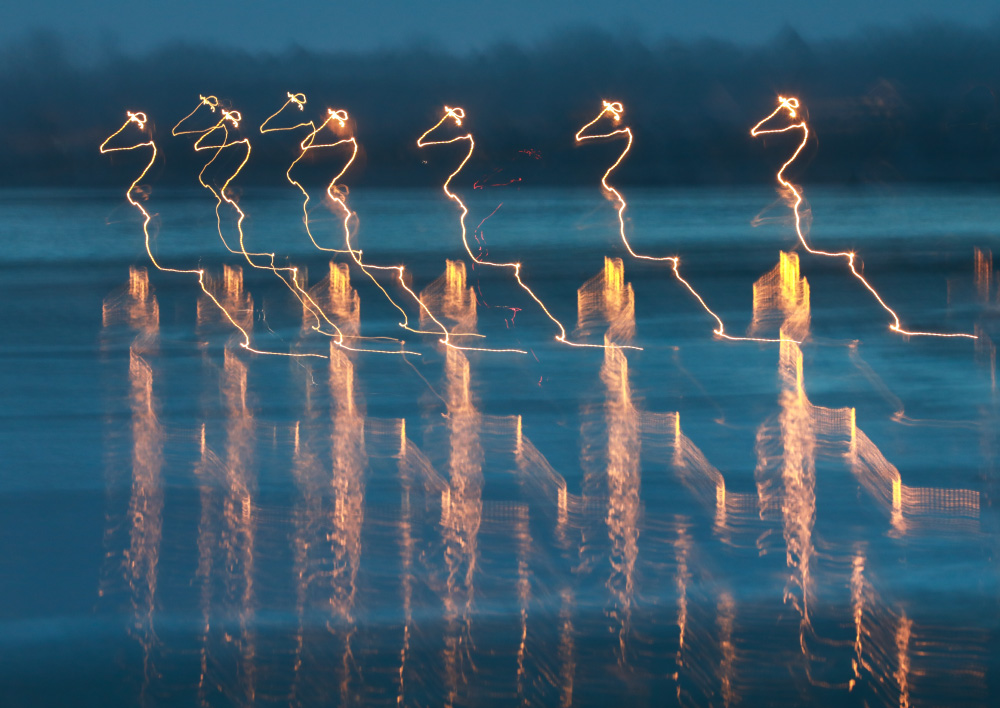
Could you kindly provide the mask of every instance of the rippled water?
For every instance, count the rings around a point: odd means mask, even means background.
[[[255,348],[297,357],[251,355],[191,275],[158,272],[147,262],[138,215],[117,192],[8,191],[0,194],[0,358],[0,687],[5,705],[555,705],[662,704],[986,705],[997,689],[1000,612],[997,564],[998,422],[995,340],[1000,338],[999,278],[990,256],[1000,240],[1000,194],[956,189],[808,190],[817,247],[857,249],[868,279],[911,329],[977,333],[979,340],[906,338],[889,331],[887,314],[842,263],[799,253],[787,210],[767,187],[726,191],[629,190],[629,234],[639,252],[681,256],[680,271],[734,334],[787,339],[780,343],[730,342],[713,337],[714,322],[664,265],[632,261],[618,239],[614,208],[596,190],[470,193],[470,239],[494,260],[522,262],[522,277],[577,343],[619,342],[642,349],[581,348],[555,342],[556,326],[506,272],[464,265],[456,211],[438,190],[352,193],[366,262],[407,265],[412,287],[453,330],[484,334],[462,344],[525,350],[526,354],[455,351],[397,326],[400,315],[377,286],[354,266],[335,267],[309,243],[287,190],[243,194],[249,247],[289,256],[314,299],[349,333],[406,340],[407,356],[346,352],[309,327],[302,305],[274,275],[225,252],[205,193],[153,191],[154,251],[171,268],[207,268],[209,289],[251,332]],[[318,207],[311,224],[318,241],[339,246],[339,222]],[[378,278],[419,330],[420,309],[390,277]],[[399,349],[399,342],[362,338],[357,347]]]

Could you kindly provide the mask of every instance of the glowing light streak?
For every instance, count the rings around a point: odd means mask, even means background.
[[[753,285],[753,318],[748,332],[755,333],[766,325],[776,320],[780,321],[780,328],[785,335],[798,341],[803,341],[809,336],[810,322],[810,291],[808,281],[800,275],[798,254],[794,252],[786,253],[782,250],[779,254],[779,263],[770,271],[757,280]]]
[[[205,269],[182,269],[165,267],[159,263],[153,253],[150,242],[151,236],[149,227],[152,217],[148,210],[135,198],[135,194],[142,193],[138,185],[152,167],[158,155],[158,149],[152,137],[147,140],[130,145],[116,146],[108,145],[130,125],[135,124],[141,132],[146,130],[148,119],[145,113],[128,111],[126,120],[121,127],[106,139],[99,148],[102,154],[134,150],[145,147],[150,148],[150,159],[142,171],[129,186],[126,192],[126,199],[142,214],[143,220],[142,226],[146,251],[153,265],[160,271],[196,275],[200,287],[207,297],[217,306],[224,316],[242,335],[241,347],[253,353],[284,356],[322,356],[307,354],[292,354],[259,350],[252,347],[249,331],[240,325],[234,317],[209,290],[205,284]]]
[[[250,159],[252,149],[248,138],[230,140],[230,127],[237,130],[243,116],[237,111],[232,111],[219,107],[218,99],[213,96],[206,97],[200,96],[200,103],[171,130],[174,136],[194,134],[199,136],[194,144],[195,151],[216,150],[211,158],[203,167],[198,176],[199,183],[216,197],[216,212],[218,233],[226,248],[233,254],[242,254],[252,268],[272,271],[315,318],[317,323],[311,328],[322,334],[333,337],[337,346],[348,350],[375,353],[400,354],[400,351],[357,349],[347,346],[344,342],[344,334],[336,324],[329,319],[300,283],[297,267],[277,267],[275,263],[276,253],[271,252],[251,253],[246,250],[243,225],[246,215],[235,199],[230,196],[228,189]],[[224,151],[240,145],[245,146],[246,151],[236,168],[217,189],[205,180],[205,173]],[[236,225],[240,247],[238,251],[229,246],[222,229],[221,208],[224,202],[237,212]],[[213,113],[219,108],[220,118],[213,126],[203,129],[181,129],[182,125],[202,107],[207,106]],[[209,137],[218,131],[221,132],[221,140],[216,144],[205,144]],[[319,354],[295,353],[286,356],[328,358]],[[323,331],[321,318],[334,328],[334,334]],[[254,261],[254,257],[266,257],[269,262],[263,265]]]
[[[362,260],[362,251],[354,248],[351,243],[352,230],[351,221],[358,222],[357,214],[346,204],[347,188],[338,183],[356,159],[359,149],[355,136],[338,139],[332,142],[316,142],[316,135],[322,130],[335,122],[339,128],[345,128],[349,117],[345,110],[328,109],[326,118],[301,142],[302,156],[310,149],[331,148],[350,145],[351,150],[350,157],[328,184],[326,194],[331,204],[341,213],[344,237],[347,250],[343,251],[322,247],[313,239],[314,245],[321,250],[329,252],[349,253],[352,259],[383,293],[388,301],[401,313],[403,320],[398,325],[409,331],[419,334],[435,334],[437,333],[411,328],[406,311],[392,299],[388,292],[369,270],[388,271],[395,272],[400,285],[417,304],[421,311],[439,327],[443,337],[440,341],[448,346],[457,346],[450,343],[451,336],[481,336],[469,333],[452,333],[436,318],[407,283],[405,276],[405,265],[383,266],[366,263]]]
[[[482,499],[484,452],[481,438],[482,416],[475,405],[470,387],[471,377],[469,362],[464,353],[453,347],[446,349],[445,369],[446,381],[449,487],[446,516],[443,510],[443,518],[447,575],[444,602],[444,618],[446,625],[444,659],[449,705],[455,705],[460,681],[464,679],[464,668],[467,661],[471,664],[473,602],[475,595],[475,581],[479,563],[478,539],[483,513]]]
[[[800,209],[804,199],[800,190],[784,176],[785,171],[799,156],[807,144],[810,134],[807,122],[803,119],[780,128],[763,128],[763,126],[784,111],[790,121],[799,118],[800,101],[796,98],[779,96],[777,108],[751,128],[750,135],[756,137],[764,135],[781,134],[797,130],[802,130],[802,139],[793,153],[782,165],[776,175],[778,183],[791,194],[796,234],[803,247],[811,254],[834,258],[845,258],[852,273],[876,299],[881,306],[894,320],[889,329],[904,335],[977,339],[975,334],[913,331],[904,329],[896,312],[890,308],[878,292],[856,269],[856,253],[852,251],[825,251],[812,248],[805,238]]]
[[[632,247],[626,235],[624,214],[628,205],[622,193],[608,183],[608,179],[622,162],[631,149],[634,137],[630,127],[617,127],[609,132],[584,135],[585,131],[608,114],[616,127],[620,122],[624,111],[623,104],[619,102],[610,102],[605,100],[601,111],[589,122],[579,129],[575,135],[576,142],[581,143],[588,140],[601,140],[624,136],[628,139],[625,148],[611,166],[606,170],[601,179],[601,183],[606,193],[618,203],[617,214],[619,229],[619,234],[628,252],[635,258],[655,262],[671,262],[674,276],[700,304],[705,311],[718,323],[714,333],[721,338],[736,341],[778,342],[778,339],[773,339],[750,337],[738,337],[726,334],[723,321],[714,311],[710,309],[702,297],[687,280],[682,277],[679,271],[680,256],[656,257],[637,253]]]
[[[626,665],[628,639],[630,635],[635,592],[635,575],[638,552],[641,474],[639,462],[641,443],[639,414],[633,403],[626,356],[620,348],[608,347],[601,370],[601,378],[606,390],[605,411],[605,423],[607,431],[607,531],[611,549],[609,560],[612,572],[606,583],[613,602],[610,615],[617,620],[618,660],[620,666]]]
[[[520,273],[522,264],[518,262],[492,262],[476,256],[469,245],[466,222],[469,211],[465,203],[449,187],[452,180],[462,171],[474,152],[475,142],[471,132],[448,139],[428,140],[427,137],[450,119],[456,127],[461,127],[465,114],[464,109],[445,106],[444,113],[439,121],[419,137],[416,145],[421,148],[434,145],[444,145],[467,141],[468,151],[454,171],[449,174],[442,187],[446,197],[456,203],[460,210],[460,223],[462,242],[470,258],[479,265],[511,269],[518,284],[538,305],[544,313],[557,327],[560,333],[555,339],[570,346],[600,348],[604,348],[608,345],[599,345],[578,343],[568,340],[565,328],[531,289],[522,281]],[[484,349],[484,351],[526,353],[526,351],[517,349]],[[635,349],[639,347],[628,347]]]
[[[312,197],[301,183],[292,177],[292,172],[295,167],[306,155],[310,148],[335,147],[350,141],[341,141],[330,144],[315,144],[317,134],[333,120],[337,119],[342,127],[347,118],[346,112],[329,110],[326,118],[318,127],[313,120],[304,121],[291,125],[268,127],[269,123],[291,106],[296,106],[301,113],[307,101],[305,94],[288,92],[286,101],[280,109],[266,119],[258,129],[261,134],[305,128],[311,129],[307,136],[299,143],[300,150],[299,154],[288,167],[285,174],[287,181],[303,194],[303,222],[307,235],[315,247],[326,252],[335,253],[350,253],[354,256],[353,251],[322,247],[315,239],[310,226],[308,205]],[[345,335],[342,329],[330,319],[319,304],[296,281],[295,286],[302,294],[301,299],[306,310],[316,317],[317,323],[313,329],[324,334],[319,321],[320,317],[336,329],[339,347],[345,338],[366,339],[383,339],[404,344],[399,340],[389,337],[366,337]],[[355,349],[344,346],[346,350],[374,353],[401,354],[404,352],[366,349]],[[357,154],[357,146],[355,142],[355,150],[348,162],[335,177],[334,182],[345,173]],[[331,262],[331,279],[334,275],[333,266]],[[293,269],[293,279],[296,274]],[[419,355],[417,352],[407,352]]]
[[[292,172],[296,165],[306,156],[308,150],[312,145],[319,130],[313,120],[304,121],[291,125],[285,125],[274,127],[267,127],[269,123],[291,106],[295,106],[302,113],[307,101],[305,94],[288,92],[285,104],[277,111],[266,119],[258,129],[261,134],[273,132],[296,130],[300,128],[310,128],[310,132],[299,144],[300,152],[286,170],[286,179],[302,193],[303,197],[302,210],[305,229],[314,246],[321,250],[336,253],[345,253],[349,251],[321,247],[313,235],[310,226],[308,205],[311,200],[311,196],[301,183],[292,177]]]

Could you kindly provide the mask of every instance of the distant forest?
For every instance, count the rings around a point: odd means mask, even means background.
[[[778,93],[800,97],[815,136],[794,178],[807,183],[984,182],[1000,180],[1000,23],[983,30],[925,24],[898,31],[870,31],[842,40],[808,43],[789,29],[754,47],[713,41],[648,43],[587,28],[564,32],[532,45],[498,43],[461,56],[427,44],[368,53],[312,52],[293,48],[280,53],[251,53],[218,45],[169,44],[141,56],[122,53],[111,43],[80,58],[71,40],[39,31],[0,48],[0,185],[119,185],[131,157],[99,155],[98,144],[121,125],[127,108],[148,113],[163,158],[149,177],[155,184],[192,185],[205,156],[193,153],[191,138],[170,136],[170,128],[196,105],[199,94],[214,94],[244,115],[243,130],[255,148],[242,179],[245,184],[276,185],[296,153],[301,133],[258,134],[258,125],[283,104],[288,91],[307,94],[306,118],[319,118],[328,107],[347,109],[355,122],[364,157],[345,179],[349,185],[432,185],[454,162],[455,149],[418,150],[415,139],[440,118],[442,104],[464,107],[477,142],[476,158],[461,176],[462,184],[576,184],[594,182],[616,153],[616,146],[574,145],[573,133],[600,111],[601,99],[621,101],[636,142],[616,179],[619,184],[724,185],[767,181],[795,143],[789,136],[752,140],[748,129],[775,107]],[[319,158],[305,169],[330,172]]]

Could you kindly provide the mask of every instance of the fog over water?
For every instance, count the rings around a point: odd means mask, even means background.
[[[979,29],[928,23],[901,30],[872,30],[844,39],[809,43],[789,29],[749,47],[720,41],[645,41],[592,28],[567,30],[531,44],[498,43],[459,56],[428,42],[386,51],[251,53],[217,44],[167,44],[145,54],[125,54],[112,42],[85,51],[59,35],[39,31],[0,47],[0,90],[7,99],[0,117],[0,180],[7,184],[87,185],[114,181],[95,147],[130,109],[148,113],[165,160],[150,177],[155,182],[186,184],[198,160],[187,143],[169,137],[169,129],[196,104],[199,94],[213,94],[241,112],[255,153],[241,180],[246,184],[275,185],[295,148],[292,135],[258,135],[257,126],[282,105],[288,91],[304,92],[309,100],[304,118],[317,118],[329,107],[345,108],[355,121],[364,159],[348,178],[352,184],[423,185],[439,182],[437,173],[425,166],[414,141],[446,104],[463,106],[469,115],[465,125],[477,136],[477,152],[468,174],[473,179],[494,173],[529,184],[588,183],[613,149],[575,149],[574,131],[598,110],[602,99],[622,101],[636,138],[635,150],[617,177],[622,184],[725,184],[770,181],[774,161],[765,145],[748,137],[750,126],[774,107],[776,94],[799,96],[814,132],[806,157],[809,166],[795,177],[812,182],[875,183],[906,181],[993,181],[1000,177],[1000,23]],[[538,151],[541,160],[525,160],[526,149]]]

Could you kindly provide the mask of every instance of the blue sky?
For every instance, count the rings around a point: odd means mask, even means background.
[[[671,36],[687,40],[706,36],[755,43],[765,40],[787,25],[811,40],[848,35],[868,27],[903,27],[921,20],[942,20],[976,26],[996,20],[1000,13],[996,0],[841,0],[837,3],[781,0],[706,0],[702,2],[659,0],[635,0],[552,2],[541,0],[439,0],[433,3],[402,0],[305,0],[283,2],[236,0],[138,0],[83,3],[78,0],[32,0],[6,6],[0,28],[0,43],[40,27],[64,33],[85,44],[115,36],[125,50],[142,51],[170,40],[181,39],[249,49],[280,50],[294,43],[313,50],[363,50],[404,45],[416,41],[448,46],[459,53],[505,39],[527,44],[566,26],[591,25],[648,39]]]

